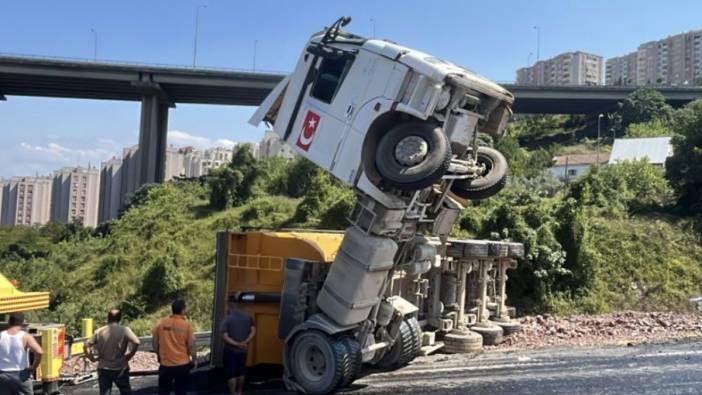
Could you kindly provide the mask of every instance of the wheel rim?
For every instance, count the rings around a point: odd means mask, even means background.
[[[321,380],[324,375],[326,368],[326,359],[322,350],[317,346],[313,344],[307,344],[303,350],[299,353],[297,362],[301,369],[301,373],[304,375],[306,380],[313,381]]]
[[[426,157],[429,151],[429,145],[426,140],[418,136],[407,136],[402,139],[396,144],[394,152],[395,159],[401,164],[407,166],[412,166],[422,162]]]

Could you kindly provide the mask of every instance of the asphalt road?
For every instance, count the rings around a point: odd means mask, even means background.
[[[441,354],[419,358],[407,367],[393,372],[369,373],[355,382],[352,388],[345,390],[344,394],[539,394],[702,394],[702,341],[676,343],[592,348],[549,348],[530,350],[486,352],[478,355],[447,355]],[[140,377],[132,381],[138,395],[154,393],[156,384],[155,377]],[[279,382],[252,385],[247,393],[258,394],[276,394],[284,392]],[[96,393],[94,385],[85,385],[78,388],[64,387],[65,393],[78,395]],[[206,390],[191,392],[199,394],[212,393]]]

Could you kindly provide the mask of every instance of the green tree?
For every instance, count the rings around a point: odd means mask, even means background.
[[[664,136],[672,136],[672,130],[664,122],[658,119],[652,121],[637,123],[632,123],[627,126],[625,133],[625,137],[630,138],[659,137]]]
[[[673,124],[673,129],[677,135],[672,139],[673,155],[666,161],[666,174],[678,194],[680,205],[691,212],[698,213],[702,211],[702,100],[697,100],[676,112]]]
[[[245,144],[238,148],[234,154],[230,163],[212,171],[206,178],[206,180],[210,188],[210,205],[219,210],[235,206],[241,205],[256,194],[255,183],[260,173],[259,168],[259,163],[253,155],[251,144]]]
[[[671,119],[673,111],[671,106],[666,103],[665,98],[660,92],[652,88],[640,88],[628,95],[620,104],[619,114],[621,115],[621,124],[622,128],[626,128],[630,124],[648,122],[657,120],[667,124]]]

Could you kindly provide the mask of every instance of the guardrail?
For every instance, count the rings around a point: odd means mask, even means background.
[[[67,358],[78,357],[84,355],[84,342],[88,339],[84,338],[75,338],[71,344],[71,352],[66,354]],[[208,347],[211,345],[211,331],[205,332],[195,332],[195,343],[197,348]],[[153,340],[152,336],[139,337],[140,342],[139,351],[153,352]]]

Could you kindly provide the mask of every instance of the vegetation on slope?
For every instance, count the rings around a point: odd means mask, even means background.
[[[675,133],[675,155],[670,160],[667,174],[643,161],[613,165],[593,170],[579,181],[564,185],[542,174],[559,147],[524,150],[516,138],[506,137],[496,143],[509,159],[512,177],[507,188],[496,197],[472,204],[465,210],[455,228],[456,236],[512,239],[526,244],[527,256],[510,276],[509,290],[510,304],[516,304],[522,312],[600,312],[621,309],[687,309],[687,298],[702,293],[702,250],[696,225],[700,207],[699,154],[702,149],[702,105],[695,103],[669,116],[636,119],[637,123],[659,123]],[[247,147],[237,153],[231,163],[200,180],[180,181],[142,187],[119,218],[92,230],[74,224],[37,227],[0,228],[0,272],[19,281],[22,290],[47,290],[51,292],[51,309],[33,313],[33,320],[65,322],[74,333],[85,316],[102,321],[109,307],[122,307],[127,321],[140,333],[146,333],[157,318],[167,314],[170,301],[177,296],[187,299],[189,315],[198,329],[209,329],[213,296],[215,232],[226,229],[298,227],[343,229],[354,198],[351,191],[305,160],[287,161],[279,158],[256,161]]]

